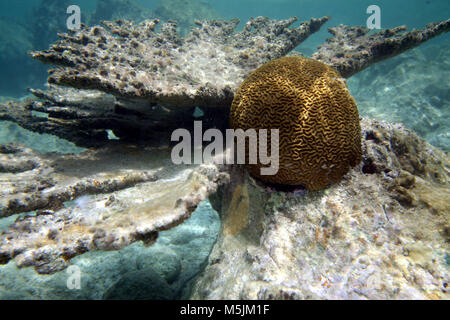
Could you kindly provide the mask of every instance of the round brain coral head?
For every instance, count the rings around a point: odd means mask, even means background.
[[[247,167],[251,175],[265,182],[287,185],[302,185],[311,190],[318,190],[338,181],[354,166],[361,161],[361,132],[357,107],[355,101],[350,95],[342,78],[336,71],[324,63],[311,59],[299,57],[284,57],[265,64],[249,75],[237,92],[230,111],[230,124],[233,129],[279,129],[279,171],[274,175],[261,175],[259,168],[269,166],[258,163]],[[270,157],[270,139],[268,145]]]

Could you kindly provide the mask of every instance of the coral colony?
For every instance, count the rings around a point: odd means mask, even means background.
[[[155,244],[161,232],[178,227],[207,199],[220,214],[220,231],[202,273],[193,274],[188,280],[192,288],[183,293],[173,293],[168,282],[147,268],[146,276],[153,275],[151,283],[165,285],[166,298],[185,297],[193,299],[373,299],[442,298],[446,295],[449,199],[449,157],[401,125],[360,117],[355,102],[349,93],[344,80],[377,62],[392,57],[450,30],[450,20],[432,23],[421,30],[406,31],[400,27],[369,33],[365,27],[340,26],[328,29],[332,36],[308,60],[291,51],[322,27],[329,17],[312,19],[292,28],[296,18],[278,20],[259,17],[247,21],[241,31],[235,32],[239,20],[212,20],[196,23],[197,27],[183,37],[177,33],[175,21],[166,22],[157,32],[158,19],[145,20],[138,24],[125,20],[110,21],[64,34],[47,50],[31,52],[33,58],[56,66],[49,73],[47,90],[30,90],[34,97],[0,104],[0,119],[14,122],[31,131],[52,134],[89,149],[77,155],[40,154],[19,144],[0,145],[0,218],[35,211],[17,219],[5,228],[0,237],[0,265],[14,260],[16,267],[34,267],[38,273],[51,275],[79,262],[84,253],[101,250],[118,251],[136,242]],[[302,185],[308,189],[301,195],[278,191],[267,194],[265,184]],[[117,297],[121,293],[112,289],[104,297]],[[206,231],[200,230],[193,238],[202,236]],[[176,146],[166,145],[172,139]]]
[[[243,83],[236,94],[230,110],[231,127],[247,129],[252,128],[280,128],[280,169],[276,175],[262,177],[258,172],[260,164],[247,166],[251,173],[265,181],[280,184],[302,185],[311,190],[322,189],[331,183],[339,181],[349,168],[358,164],[361,159],[361,137],[358,111],[354,100],[349,93],[339,74],[329,66],[316,60],[298,57],[284,57],[265,64],[252,73]],[[255,151],[250,150],[250,155]]]

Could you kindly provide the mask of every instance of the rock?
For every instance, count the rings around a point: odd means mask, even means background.
[[[212,202],[219,212],[224,225],[204,271],[197,279],[191,298],[196,299],[447,299],[449,271],[445,253],[448,249],[448,236],[443,229],[449,226],[450,201],[449,172],[450,160],[444,152],[434,148],[401,125],[363,118],[361,124],[363,135],[363,162],[339,182],[320,192],[308,192],[301,194],[269,190],[236,166],[230,172],[232,183],[221,188],[212,198]],[[402,200],[404,190],[414,199],[407,204]],[[243,189],[248,196],[236,203],[236,193],[242,194]],[[432,202],[428,200],[432,190],[438,194]],[[372,170],[363,169],[370,163]]]
[[[180,260],[177,255],[173,250],[168,249],[159,250],[149,251],[145,254],[141,254],[136,257],[136,266],[138,270],[145,270],[149,268],[152,268],[160,273],[168,284],[171,284],[179,278],[181,271],[182,266]]]
[[[112,300],[119,300],[123,299],[134,300],[169,300],[173,298],[173,292],[169,286],[159,274],[150,267],[137,271],[128,272],[113,286],[109,289],[103,297],[103,299]]]
[[[137,282],[139,274],[145,279],[144,269],[151,268],[153,273],[155,272],[166,282],[165,287],[170,286],[172,297],[186,299],[189,295],[192,284],[191,280],[202,270],[217,236],[220,222],[217,214],[211,207],[208,201],[204,201],[199,205],[190,218],[181,225],[169,230],[160,232],[158,240],[151,246],[145,246],[141,241],[117,251],[91,251],[73,258],[70,262],[70,266],[76,266],[80,268],[80,290],[67,288],[67,280],[70,275],[64,270],[43,276],[35,272],[34,268],[17,268],[13,260],[7,264],[0,267],[0,299],[100,299],[105,296],[106,292],[120,281],[124,281],[124,276],[135,272]],[[172,238],[178,234],[178,228],[190,229],[193,235],[188,238],[196,238],[195,245],[193,241],[173,245]],[[124,291],[122,299],[130,299],[136,295],[132,291],[130,296],[126,296]],[[14,222],[4,218],[0,222],[12,224]],[[203,230],[200,234],[198,230]]]
[[[411,261],[411,262],[416,263],[426,270],[432,262],[433,250],[434,249],[426,245],[421,241],[418,241],[418,242],[410,244],[406,246],[405,247],[405,253]]]

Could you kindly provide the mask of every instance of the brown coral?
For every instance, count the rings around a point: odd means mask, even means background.
[[[230,116],[231,127],[235,129],[279,129],[279,171],[274,175],[260,175],[262,163],[247,166],[252,175],[266,182],[289,185],[302,185],[311,190],[321,189],[332,183],[339,181],[349,168],[359,163],[361,159],[361,137],[358,111],[354,100],[349,93],[344,82],[336,71],[322,62],[302,57],[286,57],[266,63],[248,76],[239,89],[233,101]]]

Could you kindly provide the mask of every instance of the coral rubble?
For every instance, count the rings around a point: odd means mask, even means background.
[[[4,264],[14,258],[19,267],[34,266],[39,273],[52,273],[67,267],[69,260],[75,256],[91,250],[117,250],[140,240],[149,245],[156,240],[159,231],[168,229],[179,224],[189,217],[198,204],[216,190],[219,184],[226,182],[227,175],[220,173],[217,167],[208,165],[196,166],[176,166],[170,160],[170,149],[159,148],[139,148],[123,145],[84,152],[78,155],[39,155],[30,150],[17,145],[7,145],[2,147],[1,152],[0,178],[2,182],[0,212],[3,217],[19,212],[37,211],[19,219],[2,233],[0,240],[0,262]],[[74,207],[64,203],[76,199]]]

